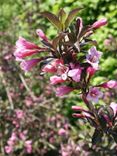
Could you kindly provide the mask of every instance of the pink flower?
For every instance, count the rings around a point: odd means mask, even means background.
[[[32,43],[28,41],[22,37],[19,37],[18,41],[16,43],[16,47],[22,49],[38,49],[38,46],[33,43]]]
[[[74,112],[72,116],[76,118],[80,118],[85,119],[83,118],[88,118],[92,119],[91,115],[89,113],[85,112],[81,113],[83,114],[75,113]]]
[[[79,82],[80,81],[81,73],[81,69],[78,65],[78,67],[73,68],[75,69],[69,70],[68,75],[70,77],[76,82]]]
[[[8,145],[10,146],[14,146],[14,145],[16,141],[16,140],[9,139],[7,142]]]
[[[27,140],[26,142],[25,140],[25,146],[27,153],[30,153],[28,154],[32,153],[32,141],[31,140]]]
[[[52,144],[56,143],[55,142],[55,138],[53,136],[49,138],[49,142]]]
[[[15,132],[13,132],[10,138],[10,140],[15,141],[17,140],[17,137]]]
[[[87,99],[88,101],[92,101],[96,103],[97,103],[99,98],[102,98],[103,94],[100,90],[99,92],[99,89],[95,87],[93,87],[89,89],[89,94],[88,92]]]
[[[16,111],[15,109],[16,116],[19,120],[20,119],[24,118],[24,114],[25,115],[23,111],[19,109],[17,109]]]
[[[42,70],[43,72],[54,73],[58,70],[53,66],[54,65],[48,64],[44,66]]]
[[[40,38],[46,41],[48,41],[48,39],[44,33],[41,29],[37,29],[36,31],[37,35],[39,35]]]
[[[13,152],[13,147],[11,146],[5,146],[5,151],[8,155],[9,154]]]
[[[87,73],[89,76],[90,77],[91,77],[95,74],[96,70],[92,67],[88,67],[87,69]]]
[[[45,51],[47,49],[45,48],[41,48],[36,45],[35,44],[28,41],[22,37],[19,37],[19,39],[16,43],[16,51],[14,53],[15,58],[16,56],[16,60],[21,60],[21,59],[26,57],[29,56],[30,56],[39,52]]]
[[[20,139],[25,140],[26,140],[26,138],[27,130],[26,130],[22,132],[19,132],[19,135]]]
[[[17,128],[19,128],[20,124],[19,126],[19,121],[18,121],[14,119],[12,122],[15,126]]]
[[[54,75],[56,76],[51,76],[50,79],[51,84],[55,85],[56,84],[64,82],[64,80],[59,76],[58,76]]]
[[[29,107],[35,105],[35,104],[30,96],[26,96],[24,102],[28,108]]]
[[[111,102],[110,106],[112,109],[114,113],[114,117],[115,116],[117,115],[117,103],[113,102]]]
[[[111,42],[111,40],[110,39],[106,39],[104,42],[105,47],[106,46],[110,46]]]
[[[56,96],[62,96],[69,93],[74,90],[73,88],[66,86],[61,86],[57,88],[56,89]]]
[[[110,88],[117,88],[117,81],[113,80],[111,80],[102,84],[98,85],[100,87],[112,89]]]
[[[63,60],[59,59],[55,59],[50,63],[57,68],[59,65],[64,65]]]
[[[42,70],[44,72],[54,73],[57,72],[58,69],[59,71],[58,67],[61,68],[58,66],[63,65],[63,61],[60,59],[53,59],[50,63],[44,66]]]
[[[74,111],[78,111],[82,114],[76,113],[73,114],[74,117],[83,118],[91,118],[90,112],[84,109],[80,106],[72,106],[72,108]]]
[[[72,110],[79,111],[84,111],[84,109],[80,106],[72,106]]]
[[[67,131],[65,129],[61,128],[62,129],[59,129],[58,133],[60,136],[64,136],[67,135]]]
[[[31,70],[31,68],[38,64],[42,59],[42,58],[38,59],[34,59],[28,60],[23,60],[20,64],[21,69],[27,72],[27,71]]]
[[[92,26],[92,28],[96,29],[101,27],[102,26],[106,25],[107,24],[107,20],[108,19],[105,18],[101,19],[95,22]]]
[[[98,68],[98,66],[99,60],[102,54],[102,52],[97,51],[95,45],[93,48],[92,46],[90,50],[89,48],[88,54],[86,56],[86,61],[91,64],[94,69],[97,70]]]

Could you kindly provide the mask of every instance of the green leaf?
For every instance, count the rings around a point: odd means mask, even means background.
[[[41,15],[48,19],[52,24],[60,30],[61,30],[62,26],[62,24],[57,16],[47,11],[43,12],[42,11]]]
[[[78,12],[82,9],[84,8],[77,8],[75,9],[74,9],[71,11],[70,12],[68,15],[68,16],[65,22],[65,28],[67,28],[74,19]]]

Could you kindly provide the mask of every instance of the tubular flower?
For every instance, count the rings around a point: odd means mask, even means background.
[[[69,70],[68,75],[70,77],[76,82],[79,82],[81,77],[81,71],[82,71],[80,67],[78,66],[73,69]]]
[[[50,79],[51,84],[55,85],[56,84],[64,82],[64,80],[59,76],[58,76],[54,75],[56,76],[51,76]]]
[[[59,68],[61,68],[59,66],[63,64],[63,61],[60,59],[54,59],[51,61],[42,68],[42,71],[45,72],[52,73],[56,73],[58,69]]]
[[[86,110],[80,106],[72,106],[72,110],[77,111],[79,112],[77,113],[73,113],[73,116],[77,118],[91,118],[92,120],[92,115],[91,117],[92,113],[91,113],[87,110]]]
[[[37,29],[36,32],[38,36],[42,39],[46,41],[48,41],[48,39],[44,33],[41,29]]]
[[[98,85],[100,87],[112,89],[113,88],[117,88],[117,81],[113,80],[111,80],[102,84]]]
[[[48,64],[44,66],[42,70],[43,72],[52,73],[56,73],[57,69],[53,66],[50,64]]]
[[[38,64],[42,59],[32,59],[30,60],[23,60],[20,64],[21,69],[25,71],[26,72],[30,70],[31,70],[31,68]]]
[[[105,18],[101,19],[95,22],[92,26],[92,28],[96,29],[101,27],[102,26],[106,25],[107,24],[107,20],[108,19]]]
[[[103,53],[98,51],[97,52],[96,47],[91,47],[93,48],[89,49],[88,54],[86,56],[86,61],[91,64],[94,69],[98,69],[98,66],[99,60],[102,54]]]
[[[90,80],[90,79],[95,73],[96,71],[97,70],[92,67],[88,67],[86,73],[87,71],[88,76],[88,80]]]
[[[92,101],[96,103],[97,103],[99,98],[102,98],[103,94],[100,90],[99,92],[99,89],[95,87],[91,87],[93,88],[90,88],[88,93],[87,98],[88,101]]]
[[[15,58],[16,56],[16,60],[20,60],[28,56],[31,56],[32,55],[46,50],[48,48],[41,48],[36,45],[35,44],[28,41],[22,37],[19,37],[18,41],[16,43],[16,51],[14,53]]]
[[[56,91],[56,96],[62,96],[69,93],[74,90],[73,88],[66,86],[61,86],[57,88],[56,87],[55,93]]]

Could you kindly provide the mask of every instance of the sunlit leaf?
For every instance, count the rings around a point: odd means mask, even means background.
[[[60,20],[64,27],[64,23],[66,19],[67,15],[63,8],[61,9],[60,10],[58,16]]]
[[[81,9],[84,9],[82,8],[77,8],[71,11],[70,12],[65,22],[65,27],[68,27],[72,21],[73,21],[75,17]]]
[[[47,11],[43,12],[42,11],[41,15],[48,19],[52,24],[60,30],[61,30],[62,26],[62,25],[58,17],[55,15]]]

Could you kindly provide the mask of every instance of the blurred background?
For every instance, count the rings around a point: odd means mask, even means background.
[[[85,24],[91,24],[101,18],[106,17],[108,21],[108,25],[97,30],[93,37],[98,43],[97,49],[103,52],[103,54],[100,65],[100,69],[101,69],[93,79],[91,84],[97,84],[108,79],[117,79],[117,0],[94,0],[96,1],[88,0],[35,0],[0,0],[0,156],[10,155],[13,156],[24,156],[28,155],[35,156],[84,156],[92,155],[106,156],[111,154],[116,155],[114,142],[105,137],[103,144],[99,144],[95,147],[95,151],[91,146],[91,137],[93,133],[93,129],[85,121],[74,119],[73,120],[71,106],[74,105],[83,105],[83,104],[76,92],[62,98],[57,98],[54,93],[54,88],[50,85],[47,77],[44,78],[39,75],[39,67],[35,68],[30,72],[25,74],[20,68],[13,55],[15,48],[15,43],[19,36],[21,36],[39,45],[40,42],[36,33],[36,29],[41,28],[51,40],[56,34],[55,28],[45,19],[40,14],[40,12],[47,11],[57,14],[60,8],[64,8],[67,13],[74,8],[79,7],[85,8],[77,15],[82,17]],[[112,90],[111,93],[105,92],[103,100],[99,104],[105,105],[105,104],[109,105],[111,101],[116,101],[117,92]]]

